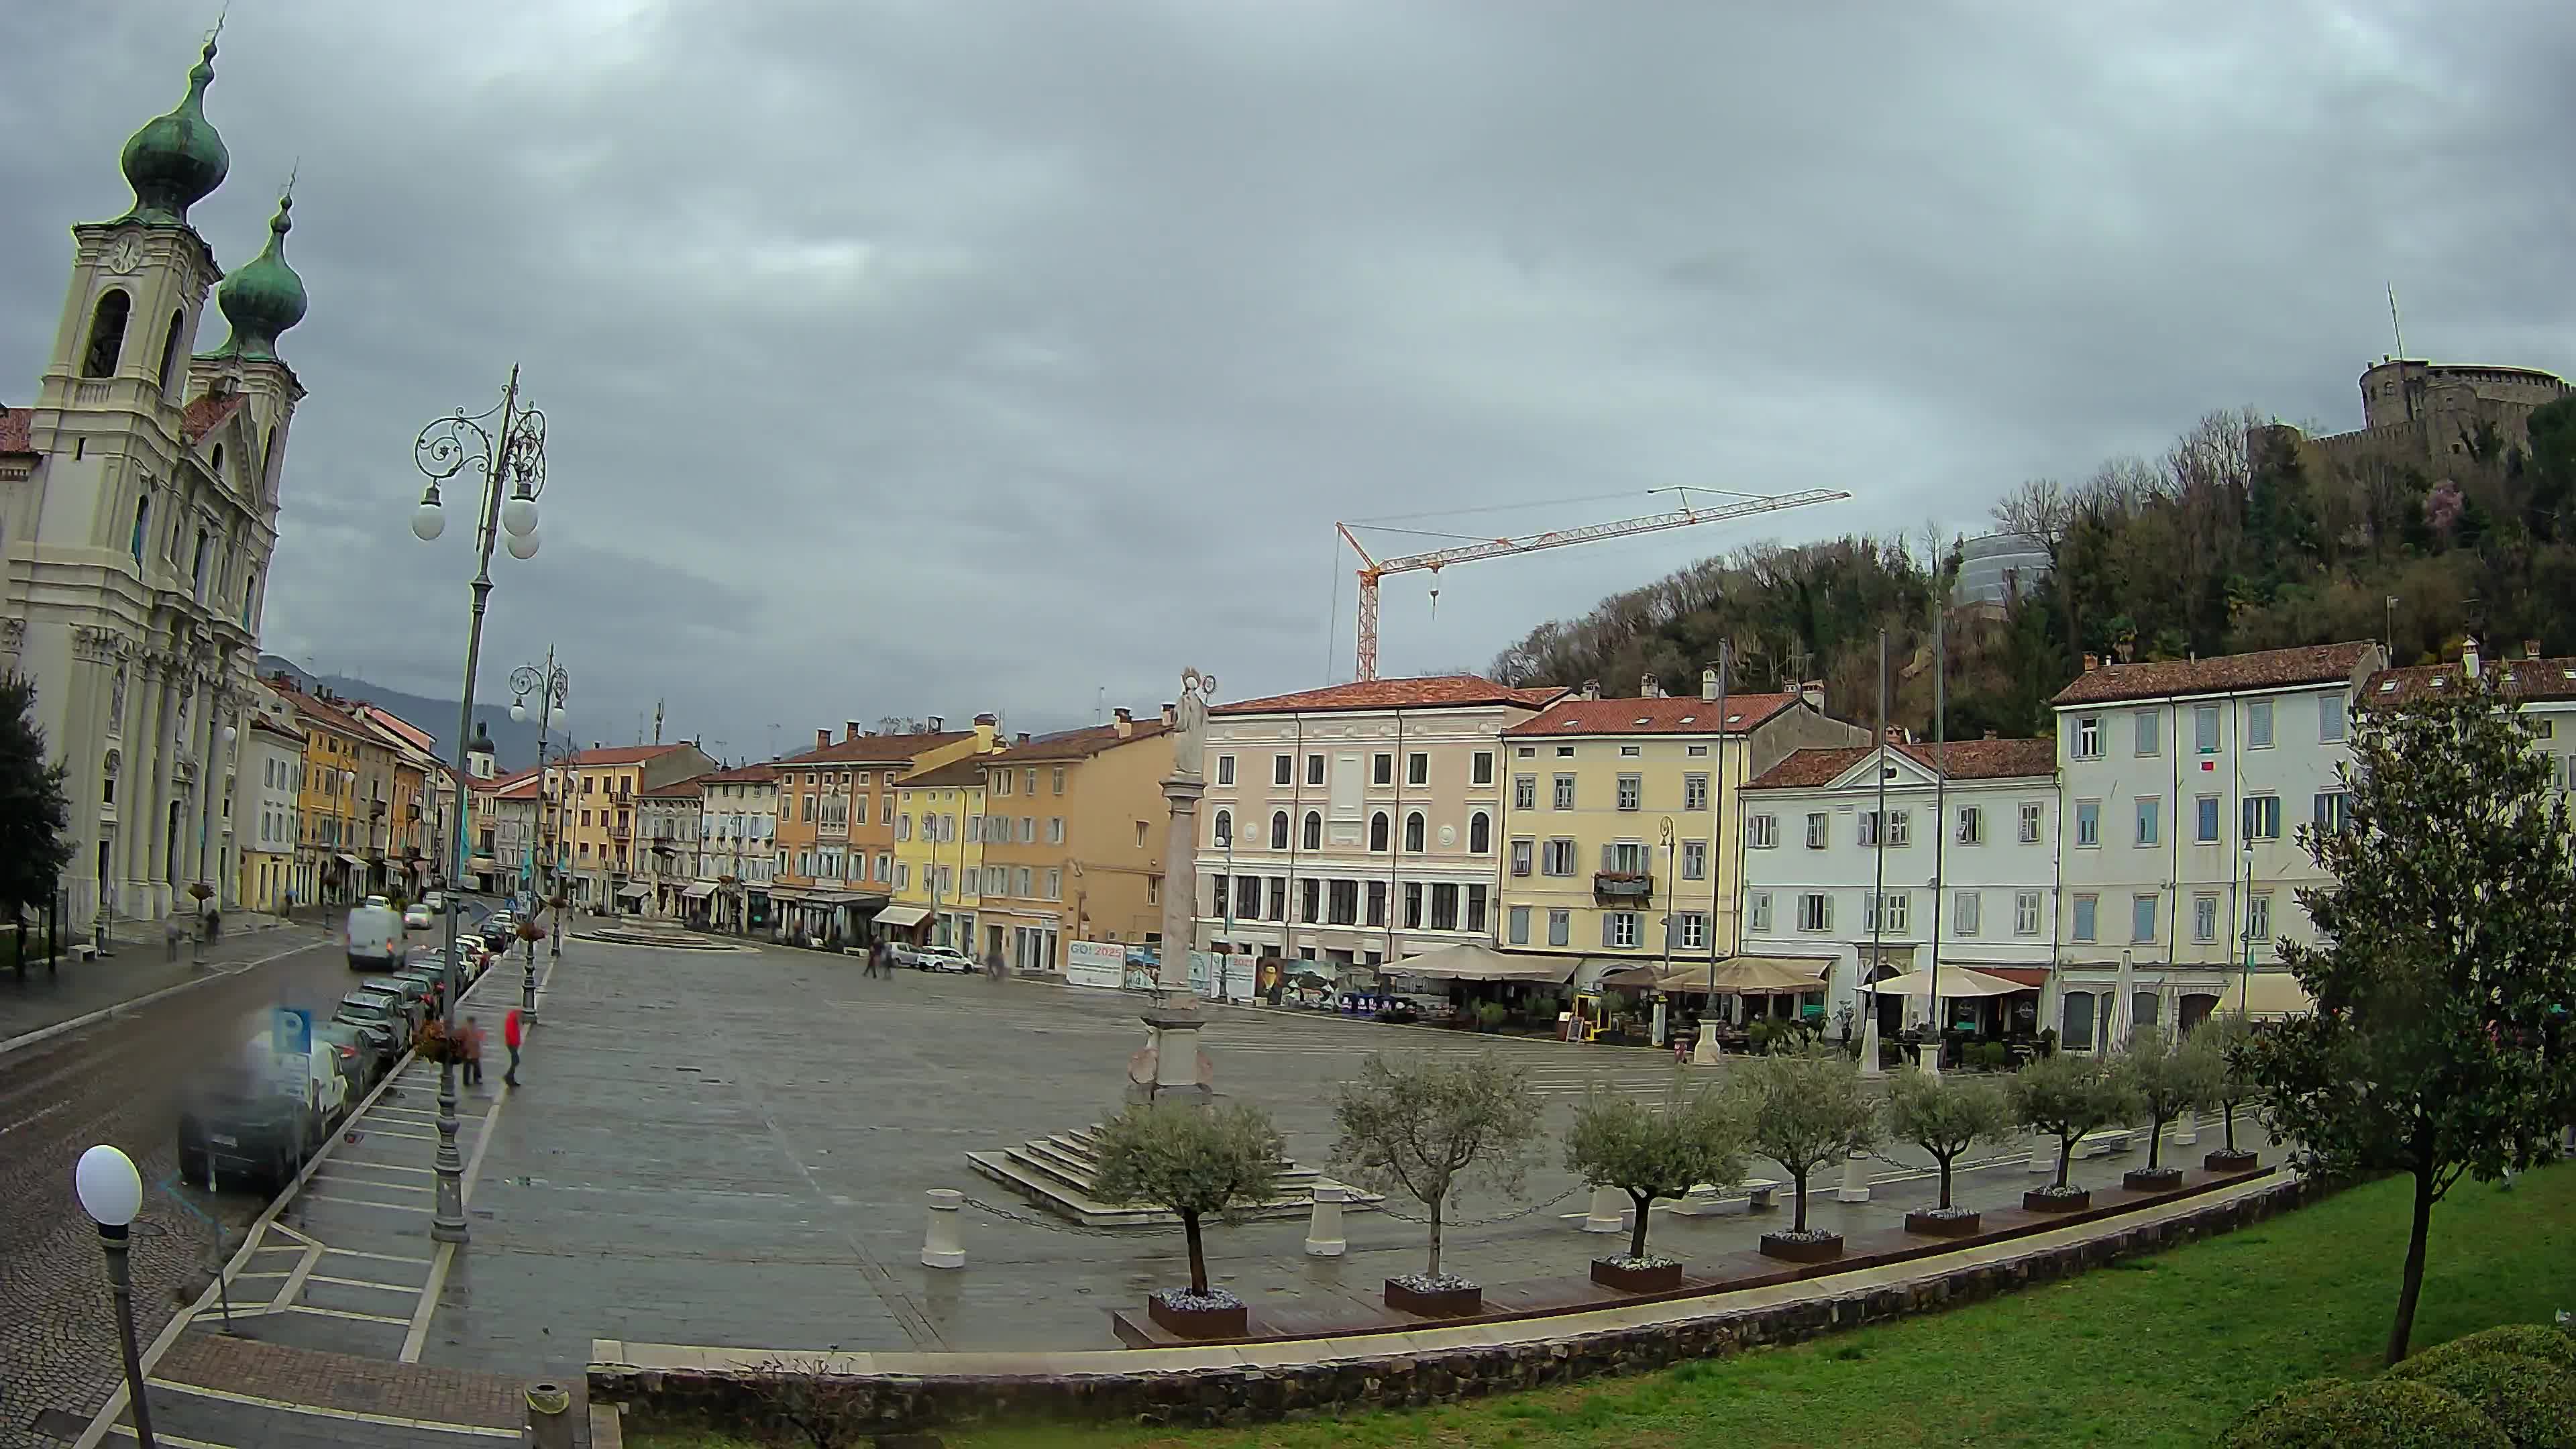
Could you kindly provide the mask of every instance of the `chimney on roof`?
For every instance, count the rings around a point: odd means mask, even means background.
[[[845,720],[844,729],[844,743],[863,737],[862,725],[857,721],[853,720]]]
[[[1994,729],[1989,728],[1983,732],[1982,739],[1990,741],[1997,740],[1999,737],[1998,732]]]
[[[2481,663],[2478,642],[2473,634],[2464,640],[2462,656],[2462,666],[2465,677],[2475,679],[2479,677]]]
[[[2082,657],[2083,672],[2087,674],[2094,672],[2100,667],[2101,661],[2098,655],[2092,652],[2086,652]]]
[[[1579,697],[1589,701],[1601,699],[1601,690],[1600,681],[1596,678],[1586,680],[1580,690]]]
[[[818,727],[816,731],[816,749],[828,747],[832,742],[828,728]]]
[[[974,717],[974,723],[981,725],[999,725],[998,716],[992,712],[980,713]]]
[[[1705,701],[1715,701],[1718,695],[1719,677],[1717,670],[1712,667],[1703,669],[1700,679],[1700,698]]]
[[[1658,677],[1652,674],[1641,675],[1639,687],[1639,697],[1649,699],[1665,697],[1665,692]]]
[[[1133,732],[1133,719],[1131,710],[1124,707],[1118,707],[1113,710],[1113,729],[1119,738],[1129,738]]]
[[[939,733],[944,732],[944,716],[928,716],[926,722],[926,731],[932,733]]]
[[[2524,657],[2528,660],[2536,661],[2543,658],[2541,642],[2537,639],[2527,639],[2523,641]]]
[[[1797,692],[1806,704],[1820,713],[1824,713],[1826,706],[1825,682],[1821,680],[1801,681],[1797,688]]]
[[[1025,746],[1031,742],[1031,733],[1023,731],[1018,733],[1015,737],[1015,744]]]
[[[1889,725],[1886,729],[1885,742],[1891,745],[1900,745],[1906,742],[1904,728],[1898,725]]]

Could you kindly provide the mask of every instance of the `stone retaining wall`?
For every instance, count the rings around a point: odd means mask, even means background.
[[[1413,1407],[1648,1370],[1757,1346],[1795,1343],[1835,1331],[1989,1298],[2251,1224],[2318,1198],[2329,1188],[2302,1179],[2167,1218],[1996,1260],[1941,1269],[1937,1259],[1919,1260],[1926,1272],[1904,1284],[1835,1294],[1830,1279],[1814,1280],[1815,1297],[1658,1324],[1570,1334],[1553,1340],[1272,1366],[1082,1374],[949,1375],[817,1373],[822,1355],[782,1352],[758,1368],[718,1370],[593,1365],[589,1390],[592,1403],[622,1402],[651,1419],[732,1424],[758,1420],[781,1396],[782,1380],[796,1380],[787,1393],[807,1404],[828,1397],[852,1423],[892,1431],[960,1423],[1042,1419],[1201,1426],[1302,1419],[1367,1409]]]

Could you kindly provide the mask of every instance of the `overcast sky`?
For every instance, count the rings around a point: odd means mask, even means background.
[[[1449,570],[1434,613],[1422,574],[1386,584],[1384,672],[1479,666],[1534,624],[1739,543],[1923,525],[1979,532],[2001,488],[2161,446],[2206,409],[2242,404],[2341,430],[2359,423],[2354,376],[2392,347],[2384,285],[2396,284],[2413,353],[2572,370],[2576,5],[2518,4],[1853,3],[961,0],[454,0],[438,6],[244,0],[232,6],[208,110],[232,152],[231,178],[194,219],[227,266],[254,255],[280,181],[300,165],[291,253],[312,307],[281,347],[310,391],[292,437],[265,647],[390,686],[452,696],[461,667],[470,560],[463,514],[434,547],[410,538],[413,433],[440,411],[489,405],[514,360],[552,425],[542,554],[497,565],[483,692],[554,642],[568,661],[583,734],[631,739],[639,710],[755,758],[847,718],[1002,711],[1014,729],[1089,723],[1097,700],[1151,708],[1194,663],[1234,699],[1348,676],[1353,593],[1333,520],[1419,513],[1428,531],[1514,533],[1657,510],[1653,487],[1847,488],[1853,504]],[[0,133],[11,141],[0,253],[0,402],[29,402],[60,311],[71,225],[124,211],[118,147],[177,98],[214,4],[0,6]]]

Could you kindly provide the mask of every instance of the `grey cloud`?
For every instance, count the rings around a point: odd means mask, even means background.
[[[2565,133],[2576,13],[2535,0],[2476,13],[2387,5],[1992,6],[1390,5],[651,3],[381,7],[313,3],[236,15],[210,105],[236,164],[198,221],[223,258],[245,259],[288,165],[302,164],[293,252],[314,304],[285,347],[313,393],[296,429],[268,627],[397,687],[446,690],[463,642],[463,528],[428,550],[403,533],[412,431],[452,405],[487,406],[513,360],[553,423],[545,550],[533,564],[496,563],[492,659],[510,664],[560,642],[603,719],[670,699],[676,728],[753,752],[826,721],[997,708],[1031,729],[1089,720],[1095,702],[1159,703],[1183,662],[1215,668],[1232,694],[1307,686],[1350,652],[1349,558],[1327,571],[1332,519],[1437,511],[1431,530],[1512,532],[1649,510],[1653,486],[1848,487],[1860,501],[1775,520],[1488,563],[1387,585],[1389,669],[1481,660],[1534,623],[1747,539],[1940,522],[1975,530],[2001,487],[2161,444],[2205,409],[2241,404],[2348,427],[2354,373],[2389,347],[2382,285],[2398,285],[2414,350],[2567,369]],[[0,109],[22,162],[0,230],[0,335],[26,398],[59,311],[65,224],[121,211],[116,146],[178,95],[201,15],[177,3],[7,10]],[[1486,509],[1623,492],[1634,501]]]

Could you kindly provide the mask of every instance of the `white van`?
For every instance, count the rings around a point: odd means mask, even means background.
[[[303,1090],[310,1132],[315,1137],[325,1134],[345,1116],[353,1104],[350,1098],[351,1075],[339,1065],[337,1050],[330,1043],[316,1040],[310,1050]],[[285,1091],[295,1092],[293,1062],[278,1062],[273,1053],[271,1032],[261,1031],[245,1045],[244,1065],[268,1075]]]
[[[403,919],[386,905],[370,904],[351,909],[347,920],[348,962],[351,969],[388,973],[402,963]]]

